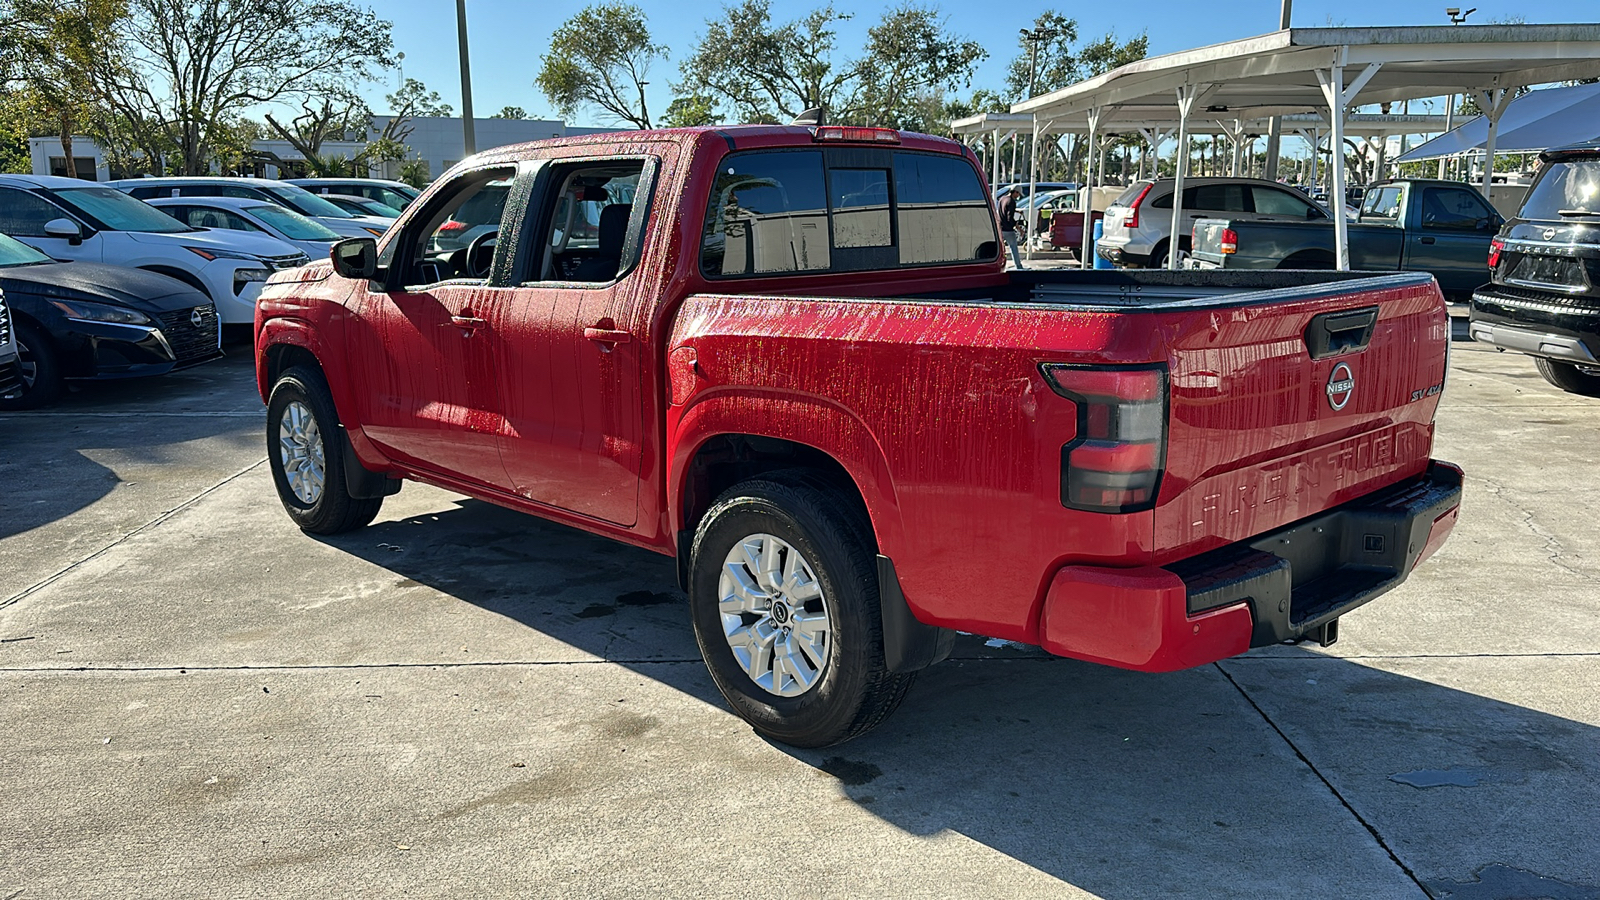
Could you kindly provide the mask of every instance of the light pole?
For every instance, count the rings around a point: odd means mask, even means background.
[[[1445,11],[1452,25],[1463,24],[1472,13],[1476,12],[1476,8],[1467,9],[1464,13],[1457,7],[1448,7]],[[1455,94],[1451,93],[1447,98],[1446,121],[1446,134],[1453,129],[1453,118],[1455,103]],[[1441,180],[1445,178],[1446,170],[1446,157],[1440,157],[1437,176]]]
[[[1034,96],[1036,88],[1036,55],[1038,43],[1053,38],[1056,34],[1055,29],[1038,26],[1031,30],[1027,29],[1019,29],[1022,40],[1029,45],[1029,71],[1028,94],[1030,99]],[[1030,160],[1035,159],[1035,148],[1030,146]],[[1015,171],[1015,147],[1014,145],[1013,165]]]
[[[470,75],[465,0],[456,0],[457,10],[459,51],[462,91],[464,156],[472,156],[476,151]]]
[[[651,125],[646,106],[645,92],[644,88],[650,83],[647,81],[638,81],[637,85],[641,107],[641,120],[645,129],[649,129]]]
[[[1269,118],[1267,142],[1263,177],[1268,180],[1277,180],[1280,150],[1282,121],[1280,115],[1274,115]],[[1293,0],[1282,0],[1280,15],[1280,30],[1290,29],[1292,5]]]

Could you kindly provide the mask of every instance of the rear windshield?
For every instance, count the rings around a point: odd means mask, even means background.
[[[1600,159],[1553,162],[1543,169],[1535,183],[1530,189],[1519,214],[1521,218],[1553,221],[1576,216],[1581,217],[1586,211],[1600,217]]]
[[[709,199],[702,236],[701,269],[708,277],[732,277],[800,272],[851,271],[993,260],[998,253],[998,236],[980,175],[965,158],[941,154],[862,147],[736,153],[723,159]]]
[[[1149,187],[1154,182],[1146,181],[1136,181],[1130,184],[1110,205],[1125,207],[1129,207],[1142,191]]]

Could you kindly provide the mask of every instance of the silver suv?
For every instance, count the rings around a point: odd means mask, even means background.
[[[1173,203],[1173,179],[1135,181],[1105,209],[1103,235],[1095,246],[1095,253],[1119,266],[1165,267],[1170,246]],[[1327,212],[1296,189],[1270,181],[1241,178],[1186,178],[1184,188],[1184,222],[1179,243],[1180,261],[1188,254],[1194,221],[1204,217],[1296,221],[1330,218]]]

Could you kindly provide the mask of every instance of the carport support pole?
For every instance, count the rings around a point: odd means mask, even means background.
[[[1173,209],[1167,256],[1167,270],[1177,271],[1180,246],[1181,226],[1184,220],[1183,190],[1188,158],[1188,119],[1201,85],[1184,85],[1176,89],[1179,123],[1177,133],[1177,152],[1175,164],[1175,176]]]
[[[1030,145],[1030,187],[1028,197],[1030,207],[1026,216],[1027,220],[1025,232],[1025,257],[1028,262],[1032,262],[1033,239],[1036,225],[1037,213],[1031,206],[1035,201],[1037,189],[1038,140],[1040,135],[1038,116],[1034,114],[1032,138]]]
[[[990,158],[991,172],[991,190],[998,186],[1000,169],[1000,149],[1001,145],[1000,128],[993,130]]]
[[[1507,92],[1505,88],[1494,88],[1480,91],[1478,99],[1487,121],[1487,135],[1485,145],[1485,165],[1482,182],[1482,193],[1485,201],[1489,201],[1491,192],[1494,160],[1499,120],[1504,110],[1504,102]]]
[[[1081,269],[1092,268],[1094,263],[1090,255],[1092,243],[1092,225],[1094,189],[1096,177],[1104,165],[1096,165],[1099,161],[1096,144],[1098,125],[1101,115],[1101,107],[1092,107],[1087,112],[1087,145],[1085,183],[1081,192],[1084,201],[1079,205],[1083,215],[1083,226],[1079,256]]]
[[[1335,232],[1336,270],[1349,271],[1349,250],[1347,221],[1344,210],[1346,191],[1346,168],[1343,150],[1345,117],[1344,96],[1344,74],[1342,65],[1335,65],[1326,73],[1319,69],[1317,73],[1329,102],[1331,127],[1330,140],[1332,176],[1328,197],[1329,210],[1334,220]]]

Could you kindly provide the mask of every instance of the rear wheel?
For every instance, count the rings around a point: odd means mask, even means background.
[[[765,737],[799,747],[824,747],[852,739],[878,725],[900,704],[915,677],[886,670],[876,571],[870,548],[846,511],[851,504],[841,493],[811,485],[752,479],[728,491],[708,511],[697,529],[690,560],[690,602],[697,642],[714,682],[735,712]]]
[[[63,392],[64,382],[59,357],[54,346],[44,332],[30,324],[16,321],[14,333],[19,353],[18,366],[22,384],[22,392],[10,398],[0,398],[0,409],[22,410],[39,408],[55,402]]]
[[[1586,396],[1600,397],[1600,367],[1587,367],[1535,356],[1535,363],[1541,375],[1551,384],[1565,391]]]
[[[319,370],[298,365],[284,372],[274,385],[268,406],[267,449],[275,487],[288,515],[302,530],[317,534],[334,534],[365,526],[374,519],[382,506],[382,498],[360,499],[350,496],[345,478],[339,423],[330,393]]]
[[[1168,254],[1169,244],[1164,242],[1152,253],[1152,268],[1159,269],[1165,269],[1168,265]],[[1182,268],[1186,265],[1189,255],[1189,247],[1180,245],[1178,252],[1178,268]]]

